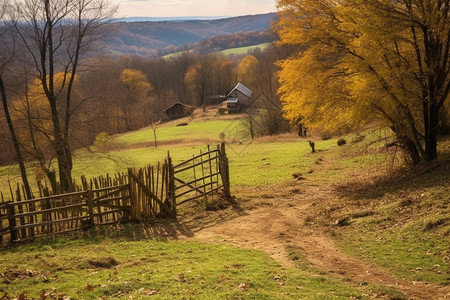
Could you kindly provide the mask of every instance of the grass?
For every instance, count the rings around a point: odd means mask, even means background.
[[[348,254],[389,270],[397,276],[416,281],[425,281],[448,286],[450,263],[448,248],[450,204],[449,167],[450,139],[440,141],[439,155],[444,158],[434,165],[420,166],[413,171],[402,168],[400,174],[393,171],[403,162],[385,151],[383,138],[375,143],[376,133],[365,133],[365,138],[358,142],[360,135],[348,135],[346,146],[336,147],[336,139],[315,141],[318,153],[311,153],[308,143],[304,139],[271,137],[251,141],[246,134],[244,125],[240,121],[217,117],[203,122],[191,120],[188,126],[175,126],[178,121],[158,128],[157,133],[161,145],[157,148],[152,147],[153,132],[149,128],[113,137],[104,148],[110,150],[91,152],[85,149],[76,152],[73,177],[96,176],[125,170],[129,167],[140,167],[163,160],[169,149],[175,163],[188,158],[205,148],[205,142],[216,143],[226,139],[233,194],[239,194],[241,188],[274,186],[281,187],[292,180],[292,173],[303,174],[307,179],[300,184],[333,187],[334,192],[323,206],[319,204],[315,215],[308,218],[307,226],[317,226],[333,233],[336,243]],[[336,281],[307,266],[303,259],[298,260],[302,265],[295,269],[282,268],[262,252],[222,245],[142,239],[133,228],[118,239],[111,236],[67,239],[61,238],[33,245],[24,245],[0,251],[1,258],[0,273],[18,279],[11,282],[3,276],[0,290],[15,298],[24,291],[28,297],[39,298],[41,293],[51,293],[86,299],[152,297],[156,299],[184,298],[189,299],[347,299],[351,297],[364,298],[362,289],[355,290],[349,283]],[[351,220],[348,226],[331,227],[330,222],[344,215],[365,209],[374,210],[373,215]],[[19,179],[17,167],[0,167],[0,190],[7,191],[7,179]],[[371,290],[378,290],[394,299],[404,299],[393,290],[372,286]],[[112,258],[119,264],[111,267],[96,267],[89,261],[101,262]]]
[[[434,164],[419,166],[414,169],[401,168],[397,172],[392,169],[391,157],[377,151],[363,156],[355,155],[351,158],[345,158],[339,162],[340,167],[345,166],[347,174],[352,174],[347,181],[335,181],[337,199],[324,215],[327,219],[322,219],[322,224],[326,224],[330,218],[334,220],[344,215],[369,209],[373,211],[374,215],[354,219],[346,226],[333,228],[332,233],[339,246],[348,254],[359,257],[368,263],[377,265],[389,270],[397,276],[414,281],[422,281],[445,285],[450,282],[450,261],[448,249],[450,230],[450,186],[448,182],[450,171],[446,150],[450,143],[448,139],[441,141],[440,152],[442,159]],[[349,149],[342,148],[344,154]]]
[[[291,179],[293,173],[299,173],[306,174],[312,167],[321,153],[312,154],[308,143],[303,140],[286,142],[279,141],[273,142],[256,142],[246,145],[230,145],[228,148],[228,153],[230,165],[230,177],[232,180],[232,187],[272,186],[281,184]],[[326,150],[335,146],[336,140],[316,141],[316,149]]]
[[[216,142],[221,142],[220,133],[230,134],[227,129],[234,123],[238,125],[240,121],[232,120],[211,120],[206,123],[204,122],[189,122],[189,125],[185,126],[172,126],[176,123],[171,123],[170,126],[161,126],[156,132],[158,142],[170,141],[201,140]],[[145,129],[123,134],[116,137],[113,141],[122,145],[126,145],[149,142],[153,145],[153,132],[151,128],[145,128]],[[237,125],[238,132],[243,130]],[[182,120],[177,123],[184,123],[184,121]]]
[[[220,53],[222,53],[226,55],[237,55],[248,54],[249,51],[254,49],[259,48],[262,50],[263,50],[271,43],[264,43],[262,44],[254,45],[250,46],[234,48],[232,48],[220,51]]]
[[[448,243],[450,231],[450,210],[448,209],[450,190],[448,185],[436,183],[439,187],[422,187],[415,185],[408,190],[409,183],[405,183],[403,189],[370,199],[371,206],[375,206],[375,215],[355,221],[350,227],[339,230],[340,234],[337,239],[341,247],[350,254],[359,256],[371,263],[376,264],[390,270],[397,276],[417,281],[432,282],[443,285],[450,283],[450,276],[449,272],[450,262],[448,250]]]
[[[73,177],[76,181],[83,175],[89,178],[119,172],[126,172],[128,167],[142,167],[150,164],[154,165],[163,161],[167,156],[169,150],[175,164],[191,157],[206,149],[208,143],[213,147],[224,139],[227,143],[227,152],[230,164],[230,174],[232,181],[232,187],[238,188],[246,186],[275,185],[289,180],[294,172],[308,172],[321,152],[335,146],[337,140],[317,141],[315,146],[319,153],[309,156],[310,148],[306,140],[291,138],[287,141],[279,141],[276,137],[272,139],[254,140],[249,139],[242,120],[218,119],[200,122],[195,120],[190,122],[188,126],[174,126],[187,120],[183,119],[157,128],[157,139],[160,144],[157,148],[153,147],[153,133],[150,127],[112,137],[106,144],[99,148],[81,149],[75,152],[73,171]],[[8,178],[13,184],[20,181],[20,174],[16,165],[7,167],[0,167],[0,189],[5,195],[9,195]],[[31,178],[35,177],[31,171]]]
[[[295,299],[303,298],[312,299],[347,299],[360,296],[360,292],[335,280],[310,270],[285,269],[262,252],[217,244],[205,244],[193,242],[178,242],[148,239],[112,238],[103,236],[72,240],[59,238],[32,245],[24,245],[14,248],[0,251],[2,257],[0,291],[12,297],[16,297],[23,293],[29,298],[54,297],[80,299],[123,299],[152,297],[156,299]]]
[[[248,54],[249,50],[252,50],[256,48],[261,48],[259,49],[263,50],[270,44],[269,43],[265,43],[261,44],[242,47],[232,48],[224,50],[218,51],[218,53],[221,53],[225,55],[243,55]],[[175,53],[169,54],[162,57],[164,58],[169,58],[177,56],[182,54],[186,52],[190,52],[193,50],[186,50],[188,51],[183,51]]]

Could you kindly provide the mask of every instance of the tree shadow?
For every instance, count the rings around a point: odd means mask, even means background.
[[[337,186],[335,187],[335,191],[339,196],[349,198],[353,200],[367,200],[379,198],[389,194],[405,192],[409,193],[413,192],[420,193],[425,190],[432,187],[450,187],[450,160],[444,160],[416,166],[412,169],[405,168],[385,176],[377,176],[366,178],[362,180],[359,178]]]

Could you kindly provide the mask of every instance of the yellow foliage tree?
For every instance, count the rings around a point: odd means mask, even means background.
[[[152,115],[152,107],[153,99],[150,95],[150,93],[153,89],[152,85],[147,80],[147,76],[142,71],[134,69],[124,69],[121,74],[121,80],[128,90],[130,102],[122,106],[126,128],[127,130],[131,130],[135,128],[140,128],[154,122]]]
[[[124,69],[121,74],[121,80],[125,85],[132,96],[138,99],[145,98],[152,89],[152,85],[147,81],[147,76],[141,71],[134,69]]]
[[[12,102],[13,110],[12,119],[17,125],[17,134],[21,142],[21,146],[27,155],[32,158],[34,162],[38,163],[40,170],[38,173],[43,172],[47,177],[55,193],[57,189],[56,176],[56,171],[52,166],[52,162],[56,155],[53,143],[55,139],[54,134],[54,124],[52,120],[52,113],[44,90],[39,79],[34,79],[27,87],[23,94]],[[53,82],[55,89],[62,89],[65,77],[65,73],[55,73]],[[77,82],[77,77],[74,77],[74,82]]]
[[[281,70],[279,78],[281,86],[280,91],[287,117],[293,119],[301,116],[306,124],[312,127],[323,126],[334,131],[343,131],[370,123],[390,127],[396,135],[399,143],[415,163],[436,158],[438,114],[448,96],[450,84],[449,66],[450,28],[449,2],[434,0],[413,1],[409,0],[392,1],[372,0],[279,0],[280,20],[276,26],[282,44],[297,45],[298,49],[288,58],[280,62]]]
[[[248,55],[243,58],[242,59],[238,65],[238,81],[242,82],[243,83],[247,86],[253,86],[255,82],[254,81],[254,75],[257,64],[258,66],[258,61],[256,57],[252,55]]]

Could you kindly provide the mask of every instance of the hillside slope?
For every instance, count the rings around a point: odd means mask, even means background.
[[[252,15],[213,20],[191,20],[175,22],[173,21],[148,22],[122,22],[111,24],[112,30],[105,42],[104,48],[113,53],[122,54],[155,55],[155,50],[168,47],[179,47],[189,43],[193,43],[216,36],[223,36],[233,34],[240,32],[258,32],[267,30],[272,22],[276,17],[275,13]]]

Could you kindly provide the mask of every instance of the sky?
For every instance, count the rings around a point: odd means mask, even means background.
[[[158,17],[203,16],[236,16],[260,14],[277,11],[275,5],[275,0],[121,0],[111,0],[111,2],[119,5],[117,17],[121,18],[130,17]]]

